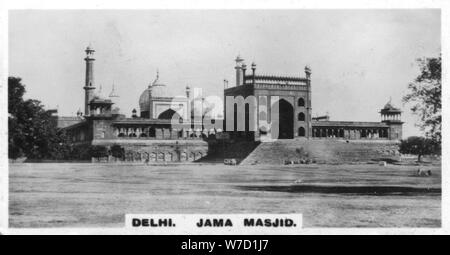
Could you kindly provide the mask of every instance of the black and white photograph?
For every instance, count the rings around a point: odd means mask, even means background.
[[[2,155],[2,201],[5,205],[4,232],[19,233],[33,232],[82,233],[86,229],[93,233],[186,234],[296,234],[333,231],[341,229],[393,233],[397,230],[438,231],[443,228],[443,174],[442,93],[443,9],[437,8],[227,8],[102,8],[12,8],[5,11],[7,32],[1,31],[6,62],[2,79]],[[253,244],[264,251],[264,243]]]

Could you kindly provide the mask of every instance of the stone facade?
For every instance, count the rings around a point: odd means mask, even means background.
[[[206,156],[208,153],[208,140],[215,136],[210,133],[208,136],[200,131],[194,131],[190,128],[174,129],[170,127],[170,120],[156,122],[149,120],[140,120],[124,118],[124,116],[118,115],[109,117],[91,116],[87,117],[81,122],[65,128],[74,145],[102,145],[109,148],[113,145],[121,145],[125,150],[126,161],[156,161],[160,162],[177,161],[194,161]],[[151,155],[163,155],[163,158],[153,157]],[[155,131],[150,134],[151,129]]]
[[[341,139],[400,140],[402,136],[402,123],[400,117],[401,111],[388,103],[381,111],[382,122],[356,122],[330,121],[329,117],[312,119],[311,113],[312,109],[311,96],[311,69],[305,66],[305,77],[293,77],[256,74],[256,64],[251,65],[252,73],[246,74],[247,67],[239,56],[236,60],[236,86],[224,89],[225,101],[225,108],[232,112],[234,107],[234,114],[226,114],[226,131],[231,133],[235,136],[242,136],[242,131],[246,132],[253,131],[251,137],[255,140],[292,139],[302,137],[310,139]],[[238,118],[238,108],[245,109],[245,118]],[[253,130],[249,130],[252,117],[257,120]],[[239,127],[245,126],[244,131]],[[255,98],[253,103],[251,98]]]

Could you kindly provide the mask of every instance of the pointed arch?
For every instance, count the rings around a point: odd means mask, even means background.
[[[305,121],[305,114],[302,112],[301,111],[298,115],[298,121]]]
[[[173,119],[174,114],[175,115],[176,119],[180,119],[181,117],[177,112],[172,109],[168,109],[166,110],[160,114],[159,113],[158,119]]]
[[[292,104],[287,101],[284,99],[280,99],[279,102],[279,132],[278,139],[292,139],[294,135],[294,129],[293,125],[294,119],[294,110]]]
[[[305,105],[305,100],[301,97],[300,97],[297,102],[297,105],[300,107],[304,107]]]
[[[305,135],[305,128],[304,127],[300,127],[298,130],[298,136],[300,137],[304,137]]]

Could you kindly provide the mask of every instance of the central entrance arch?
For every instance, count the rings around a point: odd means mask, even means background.
[[[176,118],[180,119],[181,117],[177,112],[172,109],[168,108],[170,109],[168,109],[161,113],[158,117],[158,119],[170,119],[168,120],[175,118]]]
[[[294,118],[294,110],[292,105],[287,101],[283,99],[279,99],[279,132],[278,139],[293,139],[294,137],[294,130],[293,126]]]

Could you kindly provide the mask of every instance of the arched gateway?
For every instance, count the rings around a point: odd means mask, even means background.
[[[294,138],[294,126],[293,128],[294,121],[293,123],[294,117],[294,110],[291,104],[282,98],[279,102],[279,130],[278,139],[290,139]]]

